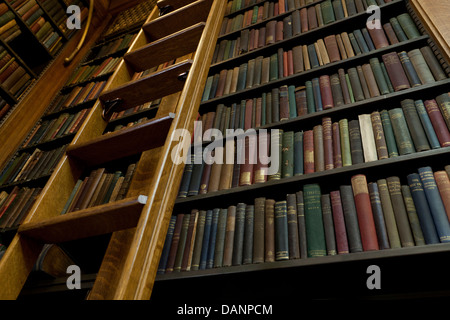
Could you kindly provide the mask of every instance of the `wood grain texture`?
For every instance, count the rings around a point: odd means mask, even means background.
[[[159,0],[157,3],[157,7],[159,8],[163,8],[167,6],[169,6],[173,8],[174,9],[178,9],[191,3],[195,1],[196,0]]]
[[[58,243],[80,239],[113,232],[119,230],[135,227],[139,218],[142,208],[148,198],[145,196],[138,196],[136,197],[128,198],[118,201],[58,216],[41,221],[22,224],[18,230],[19,234],[32,238],[44,243]]]

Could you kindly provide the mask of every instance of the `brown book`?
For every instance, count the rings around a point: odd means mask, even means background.
[[[271,199],[266,199],[265,202],[265,233],[264,231],[265,237],[264,242],[265,258],[265,262],[275,262],[275,229],[274,218],[275,204],[275,200]]]
[[[85,177],[83,180],[83,181],[73,199],[67,211],[67,213],[74,211],[74,209],[76,205],[84,191],[84,189],[85,189],[89,179],[89,177]]]
[[[91,175],[90,176],[88,185],[87,185],[85,190],[86,190],[85,194],[81,200],[79,207],[80,210],[87,208],[90,201],[96,189],[105,170],[105,168],[99,168],[99,169],[92,171]]]
[[[323,65],[329,64],[331,62],[327,50],[325,43],[323,39],[318,39],[316,43],[317,44],[318,52],[320,52],[320,55],[323,62]]]
[[[340,68],[339,70],[338,68],[338,74],[342,91],[345,104],[351,104],[352,102],[348,86],[346,79],[346,74],[344,69]]]
[[[332,125],[332,129],[333,149],[333,160],[334,166],[335,168],[339,168],[343,166],[342,161],[342,155],[340,139],[340,132],[339,123],[335,121]]]
[[[307,106],[306,91],[306,87],[304,86],[300,86],[302,87],[297,87],[295,90],[295,95],[297,111],[297,116],[300,116],[305,115],[308,113]]]
[[[244,144],[244,153],[245,151],[244,159],[244,163],[240,164],[240,177],[239,184],[240,186],[251,185],[253,182],[254,169],[254,165],[256,162],[256,144],[254,141],[250,142],[250,138],[246,137]]]
[[[422,83],[422,84],[426,84],[435,82],[435,81],[434,77],[423,56],[420,50],[421,49],[415,49],[408,52],[408,55],[417,73]]]
[[[223,94],[225,86],[228,70],[226,69],[222,70],[221,69],[219,76],[219,80],[216,92],[215,97],[221,97]]]
[[[435,179],[441,196],[447,216],[450,222],[450,182],[449,177],[446,171],[445,170],[441,170],[439,171],[435,171],[434,174]]]
[[[395,32],[392,27],[392,26],[390,22],[383,24],[383,28],[389,40],[391,45],[399,43],[399,41]]]
[[[277,24],[276,20],[270,20],[266,25],[266,45],[272,44],[276,42],[276,30]]]
[[[309,31],[308,16],[307,8],[303,7],[305,8],[300,9],[300,13],[301,27],[301,32],[304,33],[308,31]]]
[[[389,158],[387,146],[386,142],[382,123],[380,114],[378,111],[374,111],[371,115],[372,128],[373,130],[375,141],[378,159],[379,160],[385,159]]]
[[[314,139],[313,130],[308,130],[304,132],[304,174],[313,173],[315,169],[314,162]]]
[[[332,121],[330,117],[326,117],[322,118],[323,140],[324,158],[325,170],[335,169],[334,168],[333,147]]]
[[[198,210],[194,208],[191,212],[187,233],[185,246],[181,264],[181,271],[189,271],[190,269],[191,264],[194,245],[196,231],[197,229],[198,214]]]
[[[340,55],[342,58],[342,60],[344,60],[348,58],[348,56],[342,38],[340,34],[338,34],[335,36],[339,51]]]
[[[380,92],[372,69],[370,64],[365,64],[362,66],[362,70],[369,90],[370,96],[371,97],[376,97],[380,96]]]
[[[399,230],[394,211],[386,179],[379,179],[377,182],[382,208],[384,218],[390,246],[392,248],[400,248],[402,247],[400,239]]]
[[[302,46],[300,45],[293,47],[292,51],[293,55],[293,68],[294,73],[299,73],[304,71],[303,51]]]
[[[177,252],[179,243],[180,241],[180,236],[184,218],[184,214],[182,213],[177,215],[175,226],[173,234],[171,246],[169,252],[168,259],[166,267],[166,273],[172,273],[174,270],[174,266]]]
[[[323,135],[323,129],[322,125],[317,125],[313,127],[314,153],[314,164],[315,172],[320,172],[325,170],[324,152]]]
[[[358,75],[361,85],[365,99],[369,99],[371,97],[368,85],[363,71],[362,66],[357,66],[357,71]]]
[[[219,185],[218,190],[224,190],[229,189],[231,188],[233,172],[234,164],[234,148],[231,147],[235,144],[233,143],[229,143],[233,141],[227,141],[224,150],[224,156],[222,168],[221,170],[220,181]]]
[[[287,120],[289,119],[289,104],[288,91],[288,87],[289,86],[285,85],[280,87],[279,92],[279,98],[280,104],[279,102],[280,114],[280,121]]]
[[[421,52],[436,81],[438,81],[446,79],[447,77],[432,50],[429,46],[425,46],[420,49]]]
[[[303,45],[302,47],[303,55],[304,67],[305,71],[306,71],[311,69],[311,65],[309,57],[308,47],[307,45]]]
[[[270,78],[270,57],[264,57],[262,61],[261,80],[261,84],[265,84],[269,82]]]
[[[348,58],[354,57],[355,55],[349,36],[347,32],[343,32],[342,34],[341,32],[341,36],[345,49],[346,53]]]
[[[352,177],[351,180],[352,188],[354,196],[356,209],[363,248],[364,251],[368,251],[379,250],[378,242],[373,215],[367,183],[365,175],[360,174]]]
[[[283,34],[284,26],[283,21],[277,21],[275,29],[275,42],[278,42],[283,40]]]
[[[312,30],[318,28],[318,21],[315,7],[313,6],[307,8],[307,18],[309,29],[310,30]]]
[[[208,193],[210,192],[214,192],[219,190],[220,181],[221,173],[223,165],[222,163],[218,163],[218,161],[216,161],[212,164],[211,171],[208,187]],[[217,153],[215,152],[219,149],[215,149],[214,153]]]
[[[334,107],[334,102],[331,87],[330,77],[327,75],[322,75],[324,76],[320,76],[319,81],[320,90],[322,101],[322,105],[324,110],[326,109],[330,109]]]
[[[332,62],[340,61],[341,59],[339,51],[339,47],[335,35],[330,35],[324,38],[324,43],[325,43],[329,58],[329,60],[332,64]]]
[[[225,236],[224,245],[223,259],[222,266],[226,267],[227,266],[232,266],[233,249],[234,237],[235,233],[236,211],[236,206],[229,206],[227,210],[227,216]]]
[[[407,77],[397,53],[395,52],[391,52],[382,56],[383,61],[395,91],[399,91],[410,88],[410,84]]]
[[[441,146],[442,147],[450,146],[450,133],[446,125],[446,124],[436,100],[433,99],[429,100],[425,100],[424,103],[426,110],[431,121],[433,127],[438,139]]]
[[[367,22],[367,28],[374,45],[376,49],[384,48],[385,47],[389,46],[389,42],[383,29],[381,28],[370,28],[369,26],[369,22]],[[380,20],[376,21],[381,25]]]

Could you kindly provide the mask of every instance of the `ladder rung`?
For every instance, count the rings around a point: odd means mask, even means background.
[[[67,154],[89,166],[93,166],[136,154],[164,145],[166,137],[175,114],[171,114],[168,116],[147,121],[134,126],[100,136],[83,143],[70,145],[67,149]]]
[[[158,8],[162,9],[169,6],[174,10],[178,9],[189,4],[193,2],[195,0],[159,0],[157,3]]]
[[[113,110],[117,112],[131,108],[172,94],[181,91],[183,88],[185,83],[184,79],[180,79],[179,76],[186,73],[190,68],[192,64],[192,60],[189,59],[168,67],[160,71],[116,87],[101,94],[100,99],[104,104],[109,101],[113,101],[117,99],[121,99],[121,105]]]
[[[140,216],[143,207],[147,201],[147,197],[141,195],[136,197],[124,199],[119,201],[77,211],[47,219],[43,221],[26,223],[20,226],[18,231],[21,235],[25,235],[45,243],[58,243],[80,239],[109,233],[120,230],[131,228],[136,226]]]
[[[154,41],[162,38],[200,22],[206,21],[210,8],[212,4],[212,0],[199,0],[185,6],[160,17],[145,24],[142,28],[150,41]]]
[[[150,43],[142,47],[127,53],[124,57],[125,61],[133,67],[136,72],[147,70],[153,67],[186,55],[195,51],[205,26],[205,22],[201,22],[169,35],[163,38]]]

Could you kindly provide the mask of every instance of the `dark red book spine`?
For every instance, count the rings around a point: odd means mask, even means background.
[[[348,242],[346,229],[343,210],[340,194],[340,191],[331,191],[330,194],[333,218],[335,231],[336,243],[338,254],[348,254],[349,252]]]
[[[450,133],[437,103],[433,98],[432,100],[427,100],[423,102],[425,106],[433,127],[440,143],[441,147],[445,147],[450,146]]]
[[[313,130],[308,130],[304,132],[304,173],[306,174],[315,172],[314,159],[314,141]]]
[[[332,94],[330,78],[328,75],[322,75],[324,76],[320,76],[319,81],[320,89],[322,100],[323,109],[330,109],[334,107],[334,103]]]
[[[382,58],[395,91],[398,91],[410,88],[410,84],[407,77],[397,53],[396,52],[392,52],[382,56]]]
[[[340,139],[340,131],[339,124],[340,123],[336,122],[332,124],[332,128],[333,146],[333,154],[334,168],[338,168],[342,167],[342,155]]]
[[[323,136],[324,154],[324,158],[325,170],[329,170],[334,168],[333,149],[332,125],[332,121],[330,117],[324,117],[322,120]]]

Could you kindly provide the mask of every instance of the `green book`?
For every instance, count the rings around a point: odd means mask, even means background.
[[[383,109],[380,113],[380,115],[382,122],[384,132],[388,151],[389,157],[397,157],[399,154],[397,146],[395,139],[394,133],[388,111]]]
[[[216,237],[214,256],[214,261],[213,266],[214,268],[218,267],[222,267],[223,263],[223,257],[225,244],[226,228],[228,214],[228,210],[226,209],[220,209],[219,214]]]
[[[398,22],[408,38],[409,40],[414,39],[421,36],[421,35],[410,15],[407,13],[405,13],[398,16],[397,17]]]
[[[294,137],[294,176],[302,175],[304,171],[303,143],[303,131],[299,131],[301,132],[295,132]]]
[[[397,18],[394,17],[389,20],[394,31],[397,37],[400,42],[407,41],[408,39],[407,35],[406,35],[401,26]]]
[[[382,62],[380,63],[383,74],[388,87],[390,93],[393,93],[395,91],[393,87],[392,83],[390,79],[385,65],[384,62]]]
[[[321,190],[319,184],[308,184],[303,187],[304,199],[304,210],[306,226],[307,240],[307,245],[308,257],[312,257],[325,256],[327,251],[326,244],[323,221],[321,202]]]
[[[421,123],[420,119],[415,106],[414,100],[410,99],[406,99],[401,101],[401,105],[411,136],[415,146],[416,151],[419,152],[423,151],[430,150],[430,146],[426,135]]]
[[[336,21],[332,4],[332,1],[330,0],[326,0],[320,4],[324,24],[326,25],[335,21]]]
[[[269,177],[269,180],[278,180],[281,178],[282,172],[282,156],[283,136],[283,130],[279,129],[278,132],[278,136],[273,136],[272,135],[274,135],[274,131],[272,131],[271,136],[271,145],[272,144],[274,148],[273,150],[278,150],[279,156],[279,161],[277,172]]]
[[[246,80],[247,74],[248,64],[246,63],[240,65],[239,70],[238,76],[237,87],[236,91],[240,91],[245,89]]]
[[[269,81],[273,81],[278,79],[278,54],[274,54],[270,56],[270,66]]]
[[[440,144],[435,131],[433,127],[430,119],[423,102],[422,100],[417,100],[414,102],[419,117],[422,124],[424,130],[427,136],[429,142],[432,149],[436,149],[441,148]]]
[[[176,250],[175,260],[173,268],[174,273],[175,272],[180,272],[181,270],[182,259],[184,254],[184,249],[185,249],[188,230],[190,219],[191,214],[185,214],[183,218],[182,223],[177,251]]]
[[[395,137],[400,155],[404,155],[416,152],[415,151],[415,147],[411,135],[409,131],[403,111],[401,108],[395,108],[388,111],[390,118]]]
[[[355,102],[356,101],[361,101],[365,99],[364,93],[363,90],[360,79],[359,78],[358,73],[356,68],[351,68],[349,69],[348,70],[348,75],[350,80],[353,93]]]
[[[350,74],[346,73],[345,76],[347,84],[348,89],[350,96],[351,103],[354,103],[355,102],[355,98],[353,92],[353,90],[349,75]]]
[[[253,12],[252,17],[251,24],[255,24],[257,22],[258,12],[258,6],[254,6],[253,8]]]
[[[371,58],[370,61],[371,68],[374,74],[379,90],[382,95],[389,94],[390,92],[388,85],[384,76],[380,62],[378,58]]]
[[[283,134],[282,158],[282,178],[290,177],[294,176],[294,132],[292,131],[288,131]]]
[[[341,145],[342,161],[342,165],[345,166],[351,166],[352,164],[351,150],[350,143],[349,129],[348,124],[348,120],[346,119],[339,120],[340,141]]]
[[[287,201],[280,201],[275,203],[275,212],[274,216],[275,224],[275,260],[279,261],[280,260],[288,260],[289,258],[288,228],[287,213]]]

